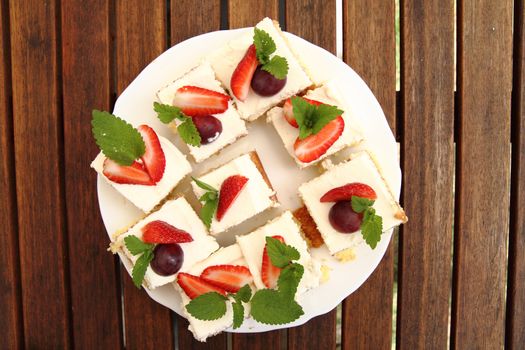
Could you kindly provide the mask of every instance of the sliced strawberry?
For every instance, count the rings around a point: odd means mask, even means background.
[[[252,44],[248,49],[244,56],[238,64],[232,75],[231,79],[230,84],[231,89],[236,98],[241,101],[245,100],[249,92],[251,81],[255,71],[259,63],[257,59],[255,45]]]
[[[321,197],[320,202],[335,202],[345,200],[351,200],[352,196],[356,196],[373,200],[377,200],[377,195],[375,191],[368,185],[361,183],[354,182],[332,189],[327,192]]]
[[[165,170],[166,162],[165,156],[163,151],[158,137],[154,130],[150,127],[146,125],[140,125],[138,129],[145,143],[145,152],[142,158],[143,163],[146,170],[150,176],[152,181],[156,183],[162,179]]]
[[[228,95],[218,92],[195,86],[183,86],[176,91],[173,101],[173,104],[181,109],[183,113],[189,116],[204,116],[222,113],[228,109],[228,102],[230,98]]]
[[[227,292],[221,288],[213,285],[207,282],[203,279],[199,277],[186,273],[182,272],[178,274],[177,281],[179,285],[190,299],[193,299],[203,294],[210,292],[217,292],[225,296],[227,295]]]
[[[336,141],[341,135],[344,129],[344,121],[342,117],[337,117],[337,118],[328,123],[323,129],[316,134],[309,136],[302,140],[297,138],[294,145],[295,155],[301,162],[308,163],[317,159],[323,155]]]
[[[155,185],[141,163],[136,161],[130,166],[123,166],[108,158],[106,158],[103,164],[103,174],[110,180],[116,183],[121,184],[148,185],[147,186]]]
[[[202,272],[200,277],[206,281],[227,291],[232,293],[236,293],[243,286],[252,282],[253,278],[248,268],[244,266],[232,265],[215,265],[207,268]]]
[[[267,288],[273,288],[277,286],[277,282],[281,271],[281,269],[273,265],[270,258],[267,253],[266,245],[263,251],[261,273],[261,278],[263,282]],[[284,239],[281,235],[276,235],[271,237],[280,241],[280,242],[285,243]]]
[[[293,113],[293,106],[291,100],[291,98],[288,98],[285,102],[283,106],[283,110],[284,116],[288,123],[292,126],[298,129],[298,125]],[[322,104],[321,102],[302,97],[305,100],[311,104],[316,106]]]
[[[223,217],[232,204],[245,186],[249,179],[241,175],[234,175],[229,177],[222,183],[219,195],[219,201],[216,216],[218,221],[221,221]]]
[[[157,220],[150,222],[143,227],[142,228],[142,240],[146,243],[161,243],[165,244],[176,243],[183,243],[192,242],[193,240],[192,236],[187,232],[183,230],[177,228],[164,221]]]

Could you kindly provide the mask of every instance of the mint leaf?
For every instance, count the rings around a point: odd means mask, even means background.
[[[258,60],[260,64],[265,64],[269,61],[269,57],[276,49],[276,45],[274,41],[270,35],[265,31],[255,27],[254,30],[253,42],[255,46],[256,50],[256,55]]]
[[[232,302],[233,316],[233,328],[235,329],[239,328],[242,324],[244,320],[244,307],[241,302],[234,302],[233,304]]]
[[[300,255],[296,248],[293,247],[281,242],[277,239],[267,236],[266,239],[266,247],[268,255],[273,265],[280,268],[283,268],[289,264],[293,260],[298,260],[300,257]]]
[[[138,258],[133,267],[132,274],[132,279],[136,287],[140,289],[146,272],[147,268],[154,257],[153,250],[147,250]]]
[[[352,210],[356,212],[357,213],[362,213],[374,204],[374,200],[372,200],[365,198],[356,196],[352,196],[351,198],[351,202]]]
[[[311,104],[303,98],[299,97],[292,97],[291,102],[292,102],[293,112],[295,118],[299,126],[299,138],[303,139],[313,134],[316,134],[322,130],[328,123],[344,113],[343,111],[334,106],[323,104],[318,105],[318,106]]]
[[[118,117],[114,115],[104,111],[93,110],[92,115],[92,132],[95,139],[96,143],[105,156],[113,160],[121,165],[128,166],[145,153],[145,144],[140,133],[130,124]]]
[[[375,209],[369,208],[364,212],[364,216],[361,225],[361,232],[363,237],[368,245],[374,250],[377,244],[380,240],[383,229],[382,221],[382,217],[377,215]]]
[[[239,302],[240,301],[247,303],[250,299],[251,297],[252,291],[249,285],[247,284],[246,284],[238,290],[238,292],[233,295],[234,299]]]
[[[204,202],[208,201],[212,201],[216,199],[217,199],[218,195],[216,192],[211,191],[204,193],[199,199],[199,201]]]
[[[188,117],[185,121],[180,124],[177,128],[179,134],[181,138],[186,144],[197,147],[201,147],[201,137],[192,119]]]
[[[251,316],[257,321],[264,324],[277,325],[289,323],[294,321],[304,314],[302,307],[293,299],[284,297],[281,293],[275,290],[267,289],[261,289],[256,292],[251,301]]]
[[[281,270],[278,281],[278,290],[283,296],[287,298],[294,299],[299,284],[301,280],[304,273],[304,267],[297,263],[293,263]]]
[[[315,106],[318,112],[318,116],[314,123],[312,130],[312,134],[316,134],[320,131],[331,121],[343,114],[343,111],[334,106],[324,104],[318,105],[320,106]]]
[[[145,243],[136,236],[134,235],[129,235],[124,238],[124,242],[126,247],[130,252],[133,255],[137,255],[142,253],[148,250],[152,250],[154,247],[154,245]]]
[[[197,319],[201,320],[205,320],[209,321],[218,319],[225,315],[226,311],[226,304],[227,298],[220,294],[216,292],[210,292],[201,295],[192,300],[186,305],[186,309],[191,315]]]
[[[209,191],[213,191],[218,192],[215,188],[208,184],[207,184],[200,180],[194,177],[192,177],[192,179],[197,185],[199,187],[205,190]]]
[[[210,228],[213,216],[215,213],[217,209],[218,205],[218,198],[214,200],[212,200],[206,201],[201,210],[199,214],[200,217],[203,222],[208,229]]]
[[[184,114],[179,107],[173,106],[165,104],[161,104],[157,102],[154,102],[154,111],[157,112],[157,116],[160,121],[165,124],[169,124],[171,122],[175,119],[182,121],[189,119]]]
[[[275,55],[277,56],[272,57],[269,61],[262,65],[261,69],[268,72],[276,78],[279,79],[283,79],[287,77],[289,67],[287,61],[284,57],[279,56]]]

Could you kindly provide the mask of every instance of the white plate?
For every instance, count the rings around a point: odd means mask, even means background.
[[[335,79],[353,111],[361,121],[367,144],[362,146],[372,151],[381,165],[385,177],[397,197],[399,197],[401,182],[397,145],[378,102],[364,81],[348,66],[329,52],[294,35],[286,33],[290,41],[311,71],[313,78],[317,83]],[[244,29],[233,30],[212,32],[189,39],[169,49],[148,65],[127,88],[117,100],[113,113],[136,125],[146,123],[153,127],[157,132],[173,141],[187,155],[187,149],[156,117],[152,107],[157,91],[195,66],[208,53],[241,33]],[[316,169],[299,170],[283,146],[273,127],[261,118],[249,126],[249,135],[202,164],[193,164],[193,174],[199,175],[207,169],[212,168],[254,148],[257,150],[282,205],[279,209],[272,209],[228,232],[219,240],[223,246],[234,241],[234,235],[248,233],[285,209],[294,209],[301,205],[296,191],[300,184],[318,175]],[[375,251],[363,244],[354,249],[357,257],[353,262],[342,264],[332,258],[325,247],[314,250],[313,254],[332,268],[329,281],[303,295],[300,300],[305,313],[301,318],[290,324],[278,326],[262,325],[249,318],[238,330],[227,330],[233,332],[260,332],[300,325],[312,318],[332,310],[345,298],[357,289],[371,274],[385,253],[393,231],[385,232]],[[99,176],[98,181],[98,195],[102,216],[108,235],[134,222],[143,215],[140,211],[120,195]],[[180,297],[170,284],[148,292],[151,298],[181,315]],[[193,204],[197,203],[185,179],[177,188]],[[129,261],[121,254],[121,259],[129,273],[131,267]]]

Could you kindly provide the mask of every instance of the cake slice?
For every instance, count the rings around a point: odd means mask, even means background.
[[[320,176],[300,186],[299,193],[308,211],[331,254],[338,254],[363,242],[365,236],[368,243],[373,249],[381,238],[381,233],[408,221],[404,211],[394,197],[372,157],[369,152],[360,152],[350,160],[333,166]],[[363,222],[367,222],[366,232],[363,233]],[[382,225],[379,226],[377,217],[381,217]]]
[[[256,152],[252,151],[237,158],[204,175],[199,176],[192,184],[194,195],[205,203],[201,212],[201,217],[209,227],[210,233],[216,235],[227,230],[268,209],[279,205],[274,191]],[[216,201],[216,210],[207,210],[213,201]]]
[[[316,106],[323,104],[334,106],[343,111],[339,118],[334,119],[316,134],[308,137],[302,140],[299,139],[299,126],[293,114],[293,107],[290,98],[284,103],[283,107],[274,107],[267,113],[268,121],[272,123],[283,142],[286,150],[293,158],[301,169],[317,163],[323,159],[345,148],[358,145],[363,139],[358,120],[354,115],[342,97],[335,83],[330,82],[309,91],[303,96],[308,103]]]
[[[253,89],[255,81],[251,79],[257,74],[256,67],[260,65],[261,54],[251,47],[254,42],[254,28],[247,28],[239,37],[234,39],[210,54],[207,58],[220,81],[230,93],[242,118],[249,121],[253,121],[262,115],[270,108],[282,102],[288,97],[298,94],[314,84],[311,80],[294,53],[281,30],[278,23],[268,18],[265,18],[254,27],[267,33],[275,45],[275,50],[268,55],[262,54],[270,59],[278,55],[287,61],[288,69],[285,75],[286,82],[281,82],[280,90],[263,93],[270,96],[262,96],[260,89],[258,94]],[[264,77],[260,80],[268,81]],[[263,86],[266,91],[268,86]],[[242,73],[236,75],[236,71]],[[268,80],[272,78],[267,76]]]
[[[148,265],[143,278],[143,284],[151,290],[174,281],[178,273],[188,271],[197,263],[205,259],[218,249],[219,245],[213,237],[208,234],[207,230],[189,204],[182,196],[174,200],[168,200],[156,211],[145,217],[125,232],[117,236],[112,244],[113,251],[122,251],[134,266],[133,278],[136,285],[140,286],[137,274],[137,261],[151,249],[145,249],[149,244],[152,249],[153,259]],[[133,254],[138,247],[144,247],[144,252],[137,254]],[[178,243],[164,243],[166,242],[180,242]]]
[[[228,145],[233,143],[239,138],[247,134],[245,123],[240,117],[232,101],[221,86],[220,82],[216,80],[215,75],[209,63],[204,62],[159,91],[156,95],[162,104],[180,107],[191,117],[201,136],[201,146],[188,145],[190,153],[197,163],[201,162],[215,154]],[[168,124],[173,131],[177,133],[177,127],[181,124],[181,120],[175,119]],[[191,116],[195,111],[197,115]]]

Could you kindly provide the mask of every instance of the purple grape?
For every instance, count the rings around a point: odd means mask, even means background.
[[[251,87],[255,93],[261,96],[272,96],[276,94],[283,89],[287,80],[286,76],[284,79],[278,79],[268,72],[261,69],[261,66],[258,66],[252,78],[251,83]]]
[[[210,115],[204,116],[196,116],[192,117],[194,123],[201,137],[201,144],[208,144],[214,141],[219,137],[222,132],[222,124],[220,120]]]
[[[358,231],[360,227],[362,220],[363,215],[357,213],[353,211],[350,201],[337,201],[331,208],[329,212],[329,221],[333,228],[339,232],[344,233],[352,233]]]
[[[158,274],[162,276],[168,276],[177,273],[180,269],[183,263],[184,257],[184,253],[182,249],[179,244],[176,243],[172,244],[158,244],[154,249],[154,257],[150,264],[151,268]]]

